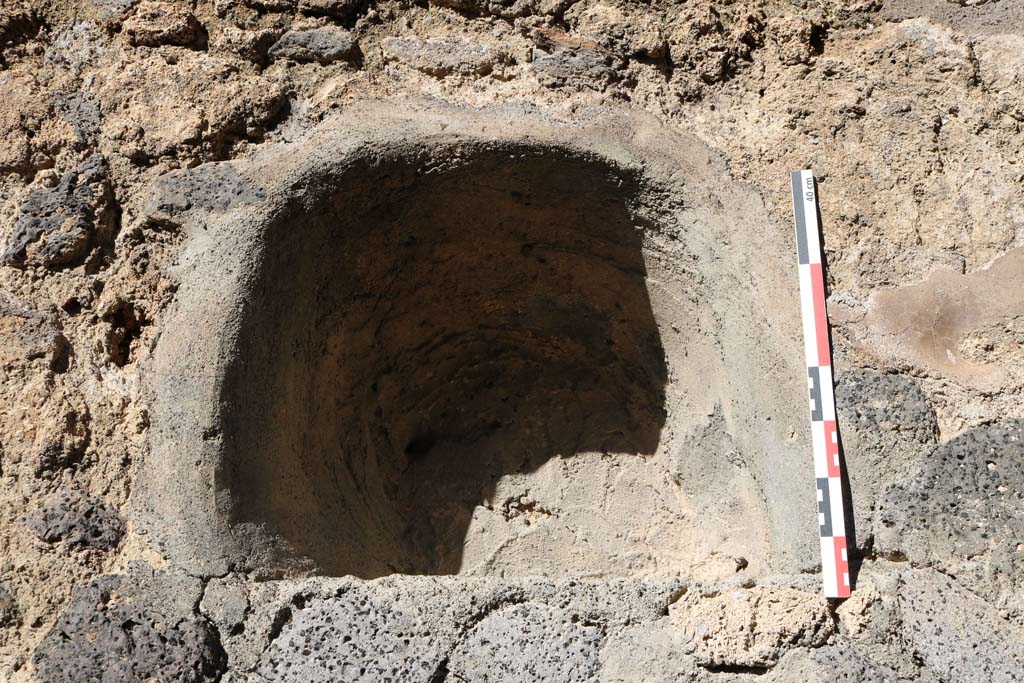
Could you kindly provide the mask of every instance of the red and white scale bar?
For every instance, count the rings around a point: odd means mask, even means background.
[[[848,597],[851,592],[844,513],[844,505],[833,387],[832,365],[826,309],[822,259],[814,179],[810,169],[791,173],[798,252],[800,293],[810,405],[813,453],[816,483],[824,592],[827,597]]]

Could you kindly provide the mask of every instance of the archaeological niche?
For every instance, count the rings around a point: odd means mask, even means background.
[[[142,466],[133,502],[138,524],[174,562],[206,575],[237,568],[268,577],[308,573],[373,578],[390,574],[547,575],[595,576],[677,574],[716,577],[742,570],[762,573],[814,566],[816,538],[803,423],[806,412],[790,231],[769,221],[761,201],[691,137],[635,114],[607,111],[584,120],[558,121],[515,106],[473,111],[425,102],[394,102],[357,108],[295,140],[266,147],[255,158],[170,174],[157,187],[149,220],[178,225],[186,236],[174,275],[180,283],[153,361],[151,450]],[[186,190],[200,201],[174,201]]]

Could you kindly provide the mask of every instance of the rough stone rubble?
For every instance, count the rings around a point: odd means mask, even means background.
[[[1024,5],[1019,0],[949,3],[942,0],[817,0],[813,1],[439,0],[370,3],[357,0],[5,0],[0,15],[0,680],[23,681],[675,681],[1024,681],[1024,266]],[[583,127],[600,110],[636,111],[687,138],[710,177],[678,179],[681,187],[722,187],[763,201],[765,256],[789,227],[788,171],[811,166],[817,174],[826,242],[839,417],[854,505],[857,591],[843,604],[820,599],[813,546],[813,484],[808,469],[805,499],[771,500],[771,482],[731,401],[691,415],[675,403],[658,453],[648,454],[664,480],[647,488],[651,468],[625,469],[647,501],[682,501],[677,572],[644,558],[615,572],[584,562],[575,573],[553,565],[531,578],[529,547],[504,577],[499,563],[474,576],[327,577],[314,566],[268,569],[272,563],[185,569],[129,501],[150,490],[160,381],[154,357],[183,288],[188,256],[221,233],[224,215],[264,203],[268,192],[250,176],[301,148],[308,158],[331,155],[308,142],[346,112],[376,101],[501,110]],[[494,489],[499,505],[475,511],[523,528],[569,517],[573,504],[551,468],[535,470],[551,479],[509,477]],[[738,240],[717,266],[646,260],[647,274],[677,275],[696,290],[715,273],[729,274],[722,301],[762,287],[784,311],[789,282],[742,282],[757,251]],[[689,318],[656,320],[667,353],[684,339],[717,339]],[[790,555],[774,550],[771,528],[800,519]],[[606,543],[628,519],[645,515],[614,497]],[[671,209],[720,217],[725,210],[696,194]],[[792,457],[802,457],[803,414],[795,410],[778,433],[793,429]],[[771,334],[795,346],[801,330],[775,328]],[[724,480],[740,493],[725,502],[715,486]],[[222,439],[216,425],[198,435],[205,444]],[[662,252],[710,254],[686,243]],[[742,403],[740,385],[721,393]],[[691,386],[669,372],[667,386]],[[800,381],[756,378],[763,385]]]

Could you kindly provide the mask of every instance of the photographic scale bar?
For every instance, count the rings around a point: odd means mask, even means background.
[[[797,243],[800,295],[810,408],[812,440],[824,591],[826,597],[848,597],[851,591],[846,534],[842,480],[834,398],[832,365],[825,297],[823,266],[814,178],[811,170],[793,171],[791,176]]]

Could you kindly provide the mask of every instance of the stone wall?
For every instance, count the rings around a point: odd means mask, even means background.
[[[1022,681],[1024,610],[1021,600],[1024,475],[1024,177],[1024,5],[1018,0],[955,4],[943,0],[837,1],[421,0],[6,0],[0,10],[0,681],[748,681]],[[842,603],[821,599],[787,172],[809,166],[819,181],[841,434],[851,489],[853,596]]]

